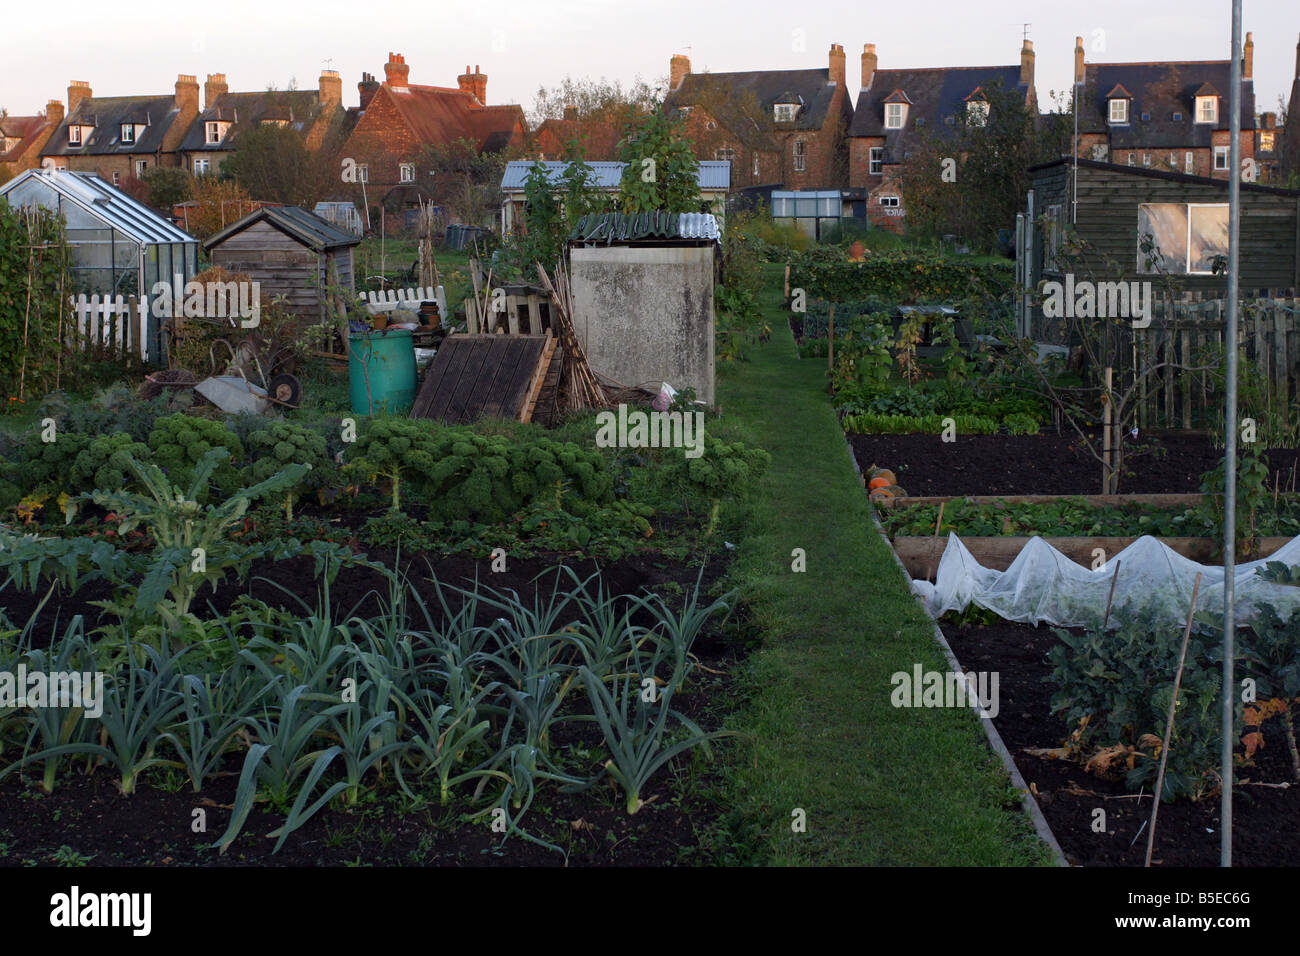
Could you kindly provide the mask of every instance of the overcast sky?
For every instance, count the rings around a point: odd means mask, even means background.
[[[261,0],[231,0],[205,5],[140,0],[112,12],[101,3],[69,0],[53,6],[25,0],[8,6],[0,48],[0,105],[17,115],[38,112],[50,98],[65,100],[68,80],[87,80],[97,96],[170,93],[177,74],[226,73],[232,91],[315,86],[320,69],[329,67],[342,73],[345,105],[357,105],[356,83],[364,70],[382,77],[389,50],[405,54],[413,84],[452,86],[468,63],[488,73],[487,102],[532,105],[538,86],[557,84],[564,76],[653,81],[666,77],[672,53],[689,54],[695,72],[824,67],[830,43],[841,43],[847,52],[849,88],[856,97],[863,43],[876,43],[881,68],[1018,63],[1024,20],[1037,53],[1036,84],[1045,109],[1050,91],[1069,88],[1075,35],[1083,35],[1089,62],[1227,58],[1230,54],[1230,1],[1188,0],[1176,4],[1110,0],[1066,4],[1051,0],[922,0],[867,5],[858,0],[793,3],[786,0],[494,0],[472,3],[317,2],[302,5]],[[1275,109],[1279,94],[1288,97],[1295,69],[1300,6],[1295,0],[1245,0],[1244,29],[1253,32],[1256,46],[1254,78],[1258,110]]]

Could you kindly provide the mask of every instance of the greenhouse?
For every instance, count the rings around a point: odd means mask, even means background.
[[[13,208],[35,205],[63,214],[73,259],[73,272],[78,282],[76,292],[105,295],[134,295],[151,290],[156,282],[173,282],[178,274],[185,283],[196,273],[198,243],[193,237],[93,173],[71,172],[64,170],[28,170],[0,188],[0,194]]]

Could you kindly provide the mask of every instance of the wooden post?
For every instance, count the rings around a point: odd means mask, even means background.
[[[832,302],[829,307],[828,322],[828,371],[833,375],[834,365],[834,312],[835,306]]]
[[[786,264],[784,269],[783,292],[783,302],[788,302],[790,297],[790,265]]]

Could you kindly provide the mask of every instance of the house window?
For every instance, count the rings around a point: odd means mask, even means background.
[[[1181,111],[1174,111],[1171,118],[1175,122],[1183,122],[1183,115]]]
[[[1259,151],[1273,151],[1275,147],[1275,132],[1271,130],[1259,132]]]
[[[790,122],[794,120],[798,107],[794,104],[776,104],[774,107],[774,117],[776,122]]]
[[[120,173],[117,171],[112,171],[112,184],[116,186],[120,185]]]
[[[1229,163],[1229,146],[1214,146],[1214,169],[1217,171],[1227,171]]]
[[[901,129],[904,125],[906,114],[906,105],[901,103],[887,103],[885,107],[885,127],[888,129]]]
[[[985,124],[989,115],[990,106],[987,101],[978,100],[967,103],[967,118],[970,125],[981,126]]]
[[[1142,122],[1150,122],[1151,118],[1151,113],[1143,111],[1140,115]]]
[[[752,159],[752,174],[756,179],[760,174],[760,162],[759,155],[755,153]]]
[[[1165,204],[1140,204],[1138,212],[1138,272],[1144,274],[1212,274],[1216,263],[1228,253],[1228,204],[1193,204],[1169,203]],[[1143,240],[1148,237],[1154,246],[1149,252],[1143,248]]]
[[[71,125],[68,129],[68,140],[70,145],[81,145],[82,140],[81,133],[81,127],[77,125]]]
[[[1194,169],[1194,153],[1191,151],[1186,151],[1184,158],[1184,171],[1188,174],[1192,174]]]
[[[218,144],[221,142],[223,132],[222,128],[223,124],[215,121],[210,121],[206,123],[206,143],[211,145]]]
[[[881,207],[896,208],[900,206],[900,200],[898,196],[879,196],[879,204]]]
[[[883,163],[883,147],[872,147],[869,151],[869,175],[881,175]]]
[[[1135,166],[1135,154],[1131,152],[1127,154],[1127,164],[1130,166]]]
[[[135,132],[133,124],[122,124],[121,129],[121,142],[124,144],[133,144],[135,140]]]
[[[399,165],[399,178],[401,183],[411,183],[415,181],[415,164],[411,163],[403,163]]]
[[[1169,159],[1169,165],[1170,169],[1176,171],[1178,167],[1178,157],[1177,153],[1171,153]]]
[[[367,164],[358,164],[356,168],[357,170],[357,181],[361,183],[368,183],[369,181]]]
[[[715,151],[715,159],[719,161],[725,161],[730,162],[734,160],[735,156],[735,148],[725,147],[724,148],[720,148]]]
[[[1144,167],[1151,167],[1151,153],[1143,153],[1143,163]]]
[[[1127,124],[1129,120],[1128,116],[1129,104],[1128,99],[1117,97],[1109,100],[1109,122],[1112,124]]]
[[[210,170],[210,160],[203,158],[193,160],[193,172],[195,176],[207,175]]]
[[[795,172],[804,172],[806,168],[806,143],[802,140],[797,140],[793,145],[793,163]]]
[[[1196,98],[1196,123],[1217,123],[1217,97],[1211,96],[1201,96]]]
[[[139,160],[135,162],[136,178],[143,178],[144,175],[147,169],[147,160]]]
[[[1092,159],[1095,161],[1103,162],[1107,161],[1108,151],[1109,147],[1105,144],[1094,144],[1091,151]]]

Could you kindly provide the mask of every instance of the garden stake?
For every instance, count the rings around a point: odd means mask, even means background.
[[[1117,559],[1114,573],[1109,591],[1108,599],[1102,626],[1103,632],[1107,625],[1112,604],[1113,597],[1121,562],[1120,559]]]
[[[1161,755],[1154,795],[1150,829],[1144,866],[1150,868],[1159,805],[1161,801],[1163,784],[1178,694],[1185,663],[1185,657],[1195,610],[1202,574],[1198,572],[1195,581],[1176,674]]]
[[[828,320],[828,371],[833,377],[834,365],[834,314],[835,304],[831,303],[829,307]]]
[[[940,505],[934,533],[932,537],[931,554],[932,561],[929,574],[927,576],[927,580],[935,576],[937,570],[934,563],[936,558],[935,551],[937,544],[937,537],[939,533],[942,521],[944,509],[946,502],[941,502]]]

